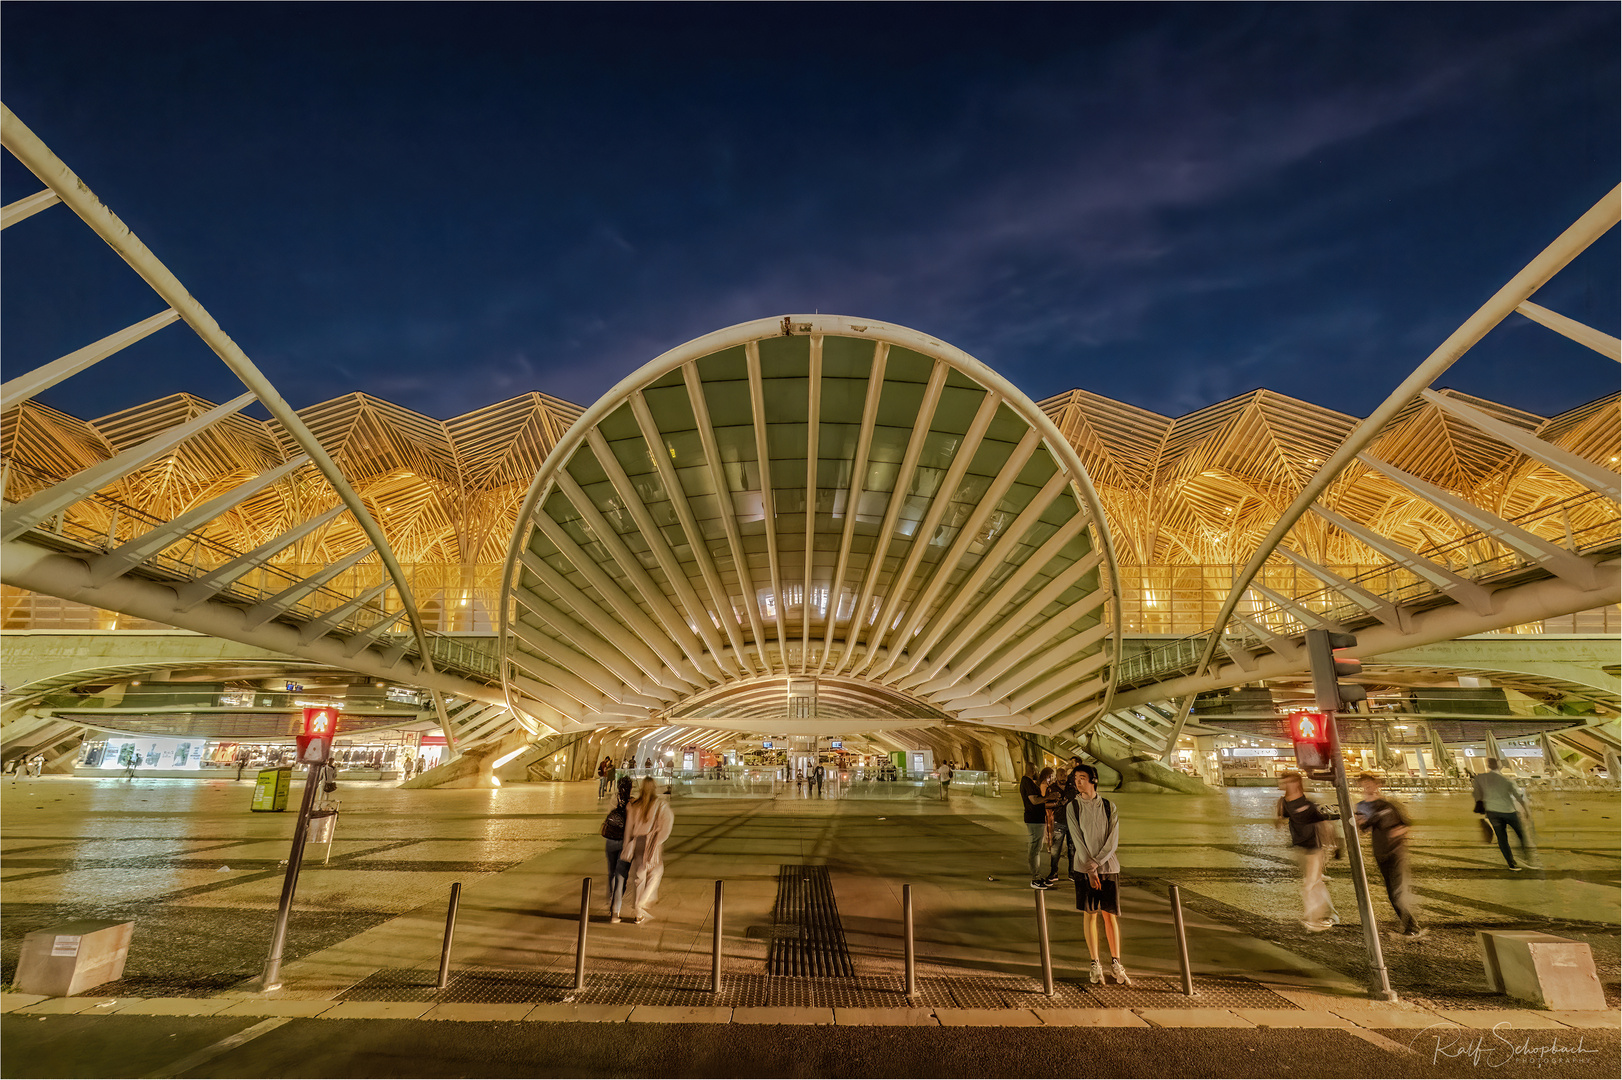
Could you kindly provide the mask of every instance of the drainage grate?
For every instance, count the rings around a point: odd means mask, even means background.
[[[781,865],[774,916],[774,930],[767,960],[769,973],[774,976],[854,978],[854,968],[847,946],[827,868],[819,865]]]
[[[907,1001],[901,976],[812,977],[782,978],[757,973],[724,975],[719,994],[708,992],[708,972],[588,971],[586,991],[572,990],[572,973],[470,969],[454,972],[445,991],[435,989],[435,969],[384,969],[346,990],[339,998],[356,1001],[412,1001],[430,1003],[559,1003],[747,1007],[894,1007],[1023,1009],[1049,1007],[1110,1008],[1258,1008],[1298,1010],[1297,1006],[1267,988],[1242,978],[1204,977],[1196,981],[1197,997],[1183,997],[1178,979],[1159,976],[1136,976],[1132,987],[1091,987],[1081,980],[1057,980],[1053,999],[1043,995],[1040,980],[1022,974],[919,977],[917,999]]]

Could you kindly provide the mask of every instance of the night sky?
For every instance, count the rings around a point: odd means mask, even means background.
[[[180,277],[298,408],[360,389],[442,418],[536,389],[585,405],[658,352],[740,320],[817,310],[908,325],[961,346],[1038,399],[1076,386],[1174,416],[1261,386],[1363,416],[1477,306],[1619,180],[1618,4],[1194,5],[270,5],[11,3],[0,14],[0,95]],[[10,376],[162,309],[160,300],[60,206],[5,231],[0,346]],[[1615,391],[1619,366],[1515,315],[1438,382],[1546,415]],[[241,387],[184,327],[172,327],[44,396],[45,402],[89,418],[178,390],[222,401]],[[1619,333],[1619,248],[1615,229],[1535,299],[1612,334]],[[0,196],[10,203],[41,185],[6,154]]]

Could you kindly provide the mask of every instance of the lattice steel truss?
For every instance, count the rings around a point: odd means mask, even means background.
[[[10,227],[59,203],[66,205],[152,288],[168,307],[151,317],[4,383],[0,399],[7,416],[3,573],[6,584],[285,652],[289,655],[429,687],[452,745],[456,734],[443,695],[501,703],[505,699],[488,684],[492,660],[431,638],[423,624],[409,581],[385,533],[325,443],[157,257],[9,110],[0,105],[0,142],[46,185],[46,190],[4,208],[0,227]],[[181,321],[240,379],[248,391],[219,406],[181,394],[107,418],[94,430],[32,399],[133,343]],[[361,448],[344,454],[362,477],[382,463],[407,467],[433,464],[420,438],[394,435],[402,420],[357,399],[310,410],[329,441],[339,425],[361,440]],[[529,447],[537,457],[559,430],[546,408],[511,409],[486,410],[508,425],[482,441],[501,445],[483,464],[491,474],[523,467],[524,440],[511,438],[512,431],[530,431]],[[274,420],[265,424],[240,415],[256,401]]]

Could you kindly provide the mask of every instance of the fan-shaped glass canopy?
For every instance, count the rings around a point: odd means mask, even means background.
[[[1095,495],[1073,450],[1043,413],[1013,386],[962,351],[905,328],[820,314],[764,320],[719,331],[667,353],[625,380],[583,415],[545,461],[520,512],[506,571],[503,673],[511,702],[548,727],[659,722],[683,716],[829,719],[831,730],[858,718],[955,719],[1057,732],[1086,723],[1101,711],[1112,688],[1120,619],[1112,610],[1113,563]]]

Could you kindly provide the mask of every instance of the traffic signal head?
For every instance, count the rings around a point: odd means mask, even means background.
[[[1298,764],[1304,770],[1317,770],[1329,768],[1332,760],[1330,718],[1326,713],[1314,711],[1301,711],[1290,714],[1288,721],[1289,733],[1293,743]]]
[[[1339,679],[1359,674],[1363,667],[1356,658],[1336,656],[1336,650],[1354,647],[1357,642],[1356,636],[1314,628],[1306,632],[1306,643],[1314,689],[1314,703],[1318,709],[1337,712],[1346,710],[1356,702],[1367,699],[1366,689],[1355,683],[1341,683]]]

